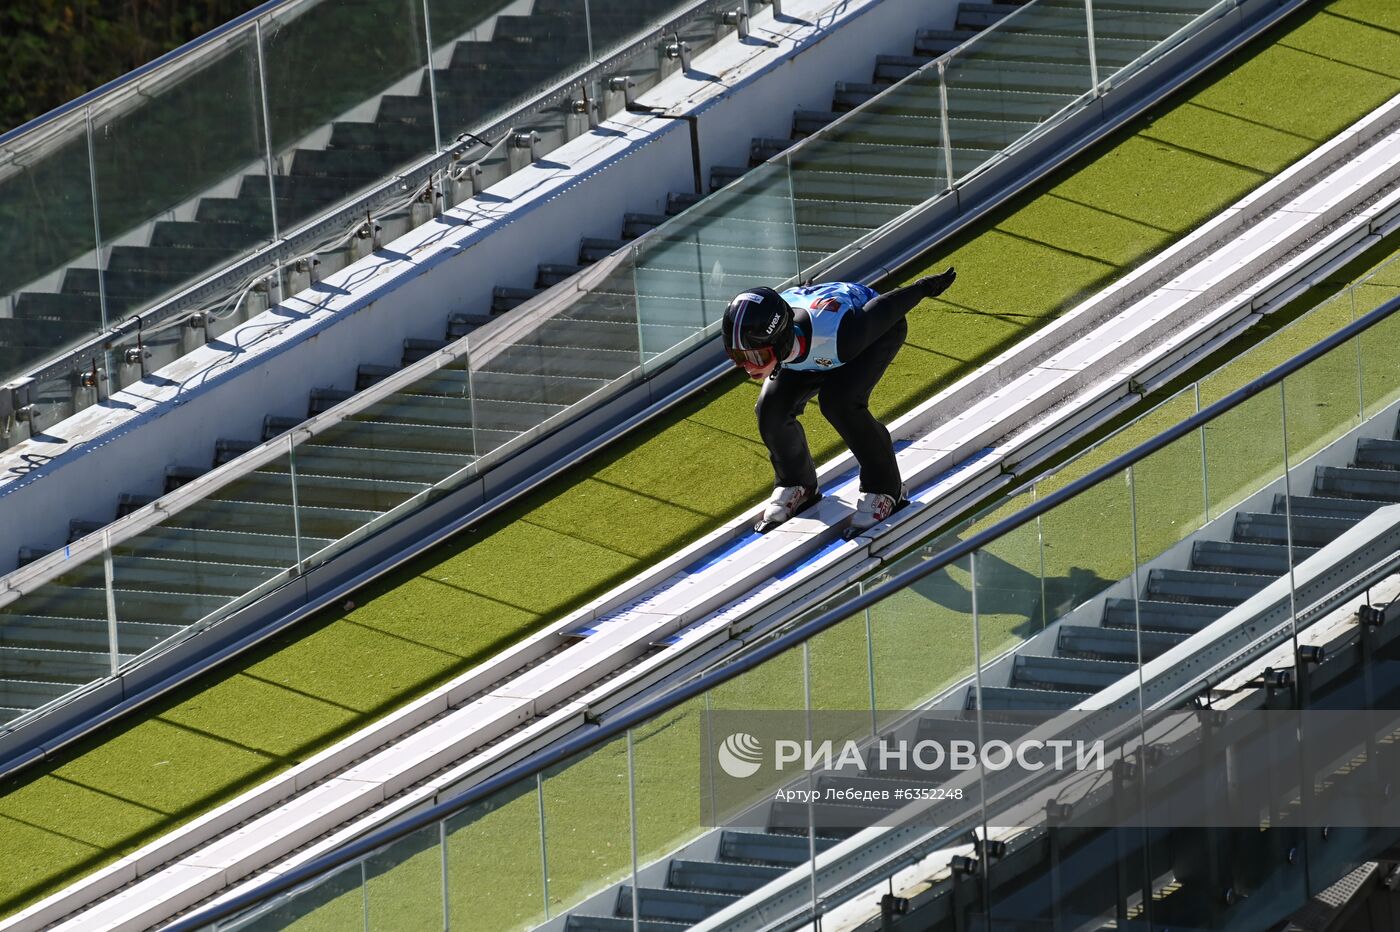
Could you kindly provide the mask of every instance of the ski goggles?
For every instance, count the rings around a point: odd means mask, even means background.
[[[751,350],[732,348],[726,350],[729,357],[739,366],[748,370],[760,370],[769,365],[776,362],[776,353],[772,347],[759,347]]]

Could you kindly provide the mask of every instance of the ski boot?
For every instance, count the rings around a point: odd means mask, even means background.
[[[820,491],[817,487],[809,488],[798,486],[776,488],[769,500],[761,517],[753,528],[759,534],[764,534],[808,509],[823,497]]]
[[[853,539],[873,527],[887,520],[894,514],[910,503],[903,488],[898,499],[888,494],[863,492],[858,502],[856,511],[847,527],[843,532],[843,538],[848,541]]]

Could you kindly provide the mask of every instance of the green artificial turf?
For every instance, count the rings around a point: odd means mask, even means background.
[[[326,612],[2,785],[0,812],[0,914],[9,913],[204,812],[468,669],[718,525],[765,495],[772,476],[752,418],[757,386],[729,377],[518,503],[355,595],[354,607]],[[1128,129],[942,248],[908,278],[955,263],[960,279],[944,300],[927,301],[910,315],[910,339],[871,402],[880,417],[893,417],[1024,337],[1180,236],[1400,90],[1393,65],[1400,24],[1382,0],[1333,0],[1206,77],[1170,107]],[[955,567],[872,612],[874,689],[881,708],[908,706],[953,681],[972,661],[966,572]],[[526,795],[461,821],[449,842],[449,909],[468,927],[499,928],[545,911],[535,799]],[[587,778],[562,774],[546,786],[545,833],[556,853],[549,866],[550,913],[631,862],[615,749],[590,762]],[[653,725],[637,798],[659,816],[648,820],[639,850],[658,853],[696,830],[698,707]],[[863,618],[855,618],[812,644],[814,701],[826,707],[868,704]],[[1026,600],[1043,598],[1010,540],[986,584],[1006,610],[981,617],[983,656],[1028,633]],[[1124,559],[1066,526],[1047,528],[1047,573],[1066,580],[1045,602],[1060,605],[1091,580],[1120,578]],[[801,665],[784,657],[725,686],[712,700],[733,707],[801,707]],[[309,929],[359,923],[359,874],[331,881]],[[380,883],[367,893],[376,927],[396,928],[422,908]],[[417,849],[406,850],[404,890],[441,886]],[[838,452],[835,434],[814,410],[804,419],[818,460]],[[1093,508],[1111,534],[1122,514],[1121,495],[1107,493]],[[1163,495],[1161,512],[1183,527],[1192,510]],[[511,877],[510,897],[492,879]]]

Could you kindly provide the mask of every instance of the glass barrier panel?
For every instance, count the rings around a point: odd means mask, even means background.
[[[445,840],[447,923],[450,928],[478,928],[500,930],[522,930],[532,928],[546,919],[544,857],[541,817],[542,809],[538,781],[532,777],[497,792],[445,820]]]
[[[1359,426],[1361,411],[1361,376],[1358,363],[1358,342],[1352,339],[1335,348],[1284,379],[1283,392],[1286,409],[1287,444],[1290,464],[1301,463]],[[1294,494],[1302,494],[1305,490],[1297,489]]]
[[[53,378],[41,379],[30,387],[30,403],[35,408],[33,418],[28,424],[30,436],[36,436],[45,433],[47,429],[75,413],[78,399],[84,396],[88,404],[96,400],[96,392],[76,386],[73,376],[65,374]],[[89,364],[104,367],[104,354],[98,351]],[[40,357],[35,356],[30,361],[38,361]]]
[[[91,179],[85,111],[59,119],[46,128],[0,146],[0,254],[7,258],[0,265],[0,384],[43,359],[101,329],[105,323],[99,295],[73,289],[95,280],[98,263],[91,194]]]
[[[858,739],[869,736],[873,731],[873,686],[871,676],[873,661],[868,633],[869,617],[866,612],[859,612],[818,634],[808,640],[808,673],[810,692],[810,709],[815,710],[848,710],[869,713],[864,716],[833,717],[832,722],[851,733],[831,734],[832,740]]]
[[[308,555],[319,539],[297,534],[289,456],[285,455],[171,514],[152,527],[113,544],[113,576],[119,647],[123,662],[129,662],[165,641],[242,605],[285,580],[287,571]]]
[[[548,911],[551,916],[565,912],[632,873],[630,800],[627,740],[622,736],[551,768],[543,774],[541,789],[548,891]]]
[[[1196,413],[1198,409],[1194,386],[1188,386],[1120,428],[1055,469],[1049,489],[1057,488],[1083,477],[1158,435]]]
[[[76,690],[111,676],[117,665],[112,642],[108,596],[109,569],[102,553],[74,564],[38,589],[0,607],[0,726]]]
[[[936,69],[927,69],[890,89],[858,111],[849,113],[789,156],[791,164],[794,219],[801,266],[808,269],[923,202],[949,190],[941,132],[939,83]]]
[[[724,188],[644,238],[636,247],[635,274],[638,325],[644,363],[651,363],[667,351],[697,337],[707,327],[719,323],[729,302],[745,288],[762,285],[781,289],[800,274],[793,225],[792,183],[785,160],[766,164],[727,184]]]
[[[650,0],[650,2],[592,3],[589,8],[591,45],[594,59],[601,61],[616,53],[638,35],[648,30],[662,26],[666,21],[680,14],[688,4],[669,0]],[[712,4],[687,18],[679,27],[679,39],[689,45],[693,56],[732,30],[717,28],[717,6]],[[652,52],[649,47],[643,54]]]
[[[1400,255],[1396,255],[1383,262],[1363,276],[1348,289],[1353,320],[1358,318],[1391,300],[1400,296]]]
[[[541,308],[533,326],[526,331],[498,330],[473,345],[469,369],[473,447],[477,456],[484,456],[563,413],[572,406],[632,372],[639,366],[637,313],[631,253],[624,253],[604,259],[591,268],[579,285],[582,292],[567,301]]]
[[[1205,376],[1200,381],[1202,406],[1207,406],[1260,377],[1346,326],[1354,319],[1350,293],[1345,291],[1320,302],[1306,313]]]
[[[1054,617],[1047,617],[1047,597],[1054,599],[1059,591],[1044,574],[1040,523],[1031,521],[1000,536],[977,552],[975,575],[976,604],[981,661],[985,665],[1008,650],[1037,635]],[[1033,503],[1035,497],[1024,494],[999,507],[978,525],[987,526]]]
[[[1126,473],[1118,473],[1073,497],[1041,516],[1040,525],[1042,542],[1045,616],[1046,624],[1061,619],[1095,596],[1108,593],[1111,597],[1131,598],[1130,577],[1133,569],[1132,532],[1129,489]],[[1036,484],[1037,497],[1043,497],[1062,484],[1057,474]],[[1084,609],[1093,617],[1096,607],[1090,606]]]
[[[441,824],[434,823],[395,841],[365,859],[365,928],[371,932],[390,932],[411,928],[431,929],[443,924],[445,914],[444,889],[444,856]]]
[[[1074,0],[1063,5],[1031,4],[1011,13],[961,47],[947,63],[945,77],[954,176],[961,180],[984,164],[998,157],[1006,147],[1092,90],[1086,12],[1082,0]]]
[[[1204,451],[1201,431],[1197,429],[1132,465],[1136,543],[1139,562],[1145,564],[1166,557],[1171,550],[1207,524],[1207,495]],[[1190,563],[1189,554],[1172,554],[1169,563]],[[1181,399],[1187,403],[1192,400],[1189,394]]]
[[[269,14],[260,21],[276,198],[277,225],[282,235],[321,212],[373,186],[405,166],[436,151],[432,99],[425,65],[427,52],[422,0],[324,0]]]
[[[529,8],[494,0],[462,3],[457,0],[427,0],[433,43],[433,80],[443,145],[450,144],[461,132],[480,129],[512,112],[571,72],[588,66],[592,56],[587,0],[562,0]],[[529,121],[547,149],[560,145],[566,117],[562,108],[536,117]],[[595,28],[621,28],[629,18],[610,11],[612,5],[593,3],[591,13]],[[417,108],[432,117],[427,107],[429,91],[426,80],[414,100]],[[509,157],[499,149],[491,155],[497,160]]]
[[[869,608],[873,678],[876,708],[884,713],[919,708],[972,675],[975,669],[969,564],[966,558],[885,597]],[[878,577],[868,583],[875,587],[885,580]],[[887,725],[888,715],[881,715],[878,725]]]
[[[257,912],[219,923],[217,932],[329,932],[333,930],[365,928],[366,922],[363,862],[354,862],[333,873],[323,876],[311,885],[283,894],[260,907]]]
[[[1400,314],[1394,314],[1357,336],[1357,350],[1361,372],[1361,386],[1365,416],[1372,418],[1400,399],[1400,354],[1395,352],[1395,347],[1400,345]],[[1386,300],[1400,295],[1400,262],[1392,267],[1391,274],[1397,278],[1393,293]],[[1370,303],[1372,298],[1363,304],[1357,304],[1358,316],[1379,305]],[[1400,424],[1396,424],[1394,438],[1400,441]],[[1369,292],[1358,292],[1358,300]]]
[[[1225,10],[1234,8],[1231,0],[1221,4],[1218,0],[1163,0],[1147,8],[1128,9],[1100,4],[1094,6],[1093,18],[1099,81],[1104,82],[1114,77],[1120,82],[1214,19],[1202,15],[1214,9]]]
[[[1283,473],[1283,411],[1280,387],[1274,386],[1215,418],[1204,426],[1206,481],[1209,491],[1211,517],[1218,517],[1280,480]],[[1263,522],[1271,529],[1266,532],[1261,528],[1246,535],[1254,543],[1283,543],[1274,537],[1282,528],[1273,525],[1282,520],[1281,507],[1276,518]],[[1274,503],[1262,500],[1249,510],[1266,515],[1274,512]],[[1202,381],[1202,403],[1207,404],[1208,379]]]
[[[708,746],[704,733],[704,697],[698,697],[660,714],[632,731],[638,867],[642,868],[672,853],[709,830],[702,822],[702,812],[714,811],[713,803],[703,810],[700,795],[706,789],[700,761],[700,749]]]
[[[274,240],[278,228],[270,207],[258,50],[255,31],[248,26],[229,39],[191,54],[179,68],[163,69],[106,98],[93,109],[93,153],[103,261],[102,280],[109,322],[146,310],[172,294]],[[168,347],[169,359],[183,351],[179,344],[184,328],[170,328],[151,350]],[[70,272],[64,284],[82,294],[98,295],[96,276],[81,281]],[[155,354],[147,365],[161,365],[164,354]]]
[[[800,711],[806,708],[803,659],[801,649],[793,648],[736,677],[710,689],[706,695],[707,707],[710,711],[725,710],[747,710]]]

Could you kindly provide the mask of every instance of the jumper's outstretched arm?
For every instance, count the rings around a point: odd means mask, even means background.
[[[838,336],[838,350],[843,360],[851,360],[906,316],[921,300],[941,294],[950,286],[956,277],[954,269],[950,268],[941,274],[922,278],[908,285],[885,293],[869,301],[858,314],[852,314],[842,323]]]

